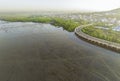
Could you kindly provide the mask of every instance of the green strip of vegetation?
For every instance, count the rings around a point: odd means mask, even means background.
[[[85,27],[82,29],[82,33],[83,32],[94,37],[95,37],[109,41],[113,42],[120,43],[120,32],[114,31],[110,28],[111,29],[105,30],[106,29],[95,28],[95,26],[87,26],[89,27]]]
[[[71,31],[75,31],[73,30],[81,24],[77,22],[76,22],[73,20],[69,19],[57,18],[43,17],[7,17],[5,18],[6,17],[2,18],[2,20],[14,22],[31,22],[44,23],[49,23],[56,26],[60,26],[67,30],[71,32]]]
[[[70,20],[72,19],[67,19],[55,17],[54,18],[52,17],[2,17],[4,18],[0,18],[3,20],[13,22],[30,22],[45,23],[49,23],[55,26],[62,27],[67,30],[71,32],[75,30],[74,29],[80,25],[85,24],[86,24],[88,23],[82,20],[80,21]],[[83,32],[92,36],[102,39],[113,42],[120,43],[120,32],[113,31],[112,29],[106,30],[97,28],[94,26],[87,26],[89,27],[85,27],[82,29],[82,33]],[[102,25],[104,25],[103,23]]]

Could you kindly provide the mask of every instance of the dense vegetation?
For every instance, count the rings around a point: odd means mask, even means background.
[[[2,20],[14,22],[19,22],[17,21],[22,22],[32,22],[45,23],[49,23],[56,26],[60,26],[69,31],[74,31],[75,28],[80,25],[79,23],[74,21],[75,20],[67,19],[59,18],[53,17],[55,18],[45,17],[9,17],[5,18],[6,17],[2,18]]]
[[[96,28],[94,27],[96,26],[87,26],[89,27],[85,27],[82,29],[82,33],[83,32],[92,36],[102,39],[113,42],[120,43],[120,32],[114,31],[110,28],[109,30],[102,29]]]
[[[77,21],[69,19],[60,18],[56,17],[22,17],[18,16],[20,17],[3,17],[2,20],[14,22],[19,22],[17,21],[22,22],[30,22],[45,23],[49,23],[56,26],[61,27],[62,27],[67,30],[70,31],[74,31],[74,29],[80,25],[84,24],[88,24],[87,22],[80,20],[82,21]],[[90,35],[101,39],[108,40],[108,41],[120,43],[120,32],[113,31],[112,29],[107,30],[103,29],[97,28],[94,26],[87,26],[89,27],[84,27],[82,30],[83,32]],[[97,23],[94,25],[98,24],[96,25],[99,26],[97,25],[104,26],[106,25],[104,23]],[[108,28],[110,27],[108,27],[106,26]]]
[[[79,23],[69,19],[70,20],[66,20],[61,18],[55,18],[54,17],[53,22],[52,24],[56,26],[61,26],[65,29],[69,31],[74,31],[74,29],[80,25]]]

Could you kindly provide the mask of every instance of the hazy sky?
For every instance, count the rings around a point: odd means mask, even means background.
[[[21,10],[20,11],[24,10],[22,11],[31,10],[40,10],[47,9],[47,10],[54,9],[52,10],[58,9],[62,10],[62,9],[66,10],[64,9],[73,10],[97,10],[99,11],[104,10],[109,10],[114,9],[120,7],[120,0],[0,0],[0,11],[13,11],[13,10],[17,11]]]

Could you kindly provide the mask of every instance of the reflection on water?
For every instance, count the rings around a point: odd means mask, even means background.
[[[49,24],[41,24],[29,22],[24,23],[20,22],[16,22],[12,23],[8,22],[0,22],[0,81],[120,81],[120,56],[119,54],[105,49],[100,47],[95,46],[83,41],[78,38],[72,33],[66,31],[61,28],[57,28]]]

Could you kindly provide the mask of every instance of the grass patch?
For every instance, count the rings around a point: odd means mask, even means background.
[[[3,20],[13,22],[31,22],[44,23],[49,23],[56,26],[60,26],[64,28],[66,30],[71,31],[69,32],[74,31],[74,29],[80,25],[80,23],[73,21],[75,20],[67,19],[59,18],[53,17],[55,18],[45,17],[5,17],[1,19]]]
[[[82,29],[82,33],[83,32],[94,37],[95,37],[109,41],[113,42],[120,43],[120,32],[115,31],[114,32],[111,28],[107,30],[96,28],[94,27],[96,26],[87,26],[89,27],[85,27]]]

